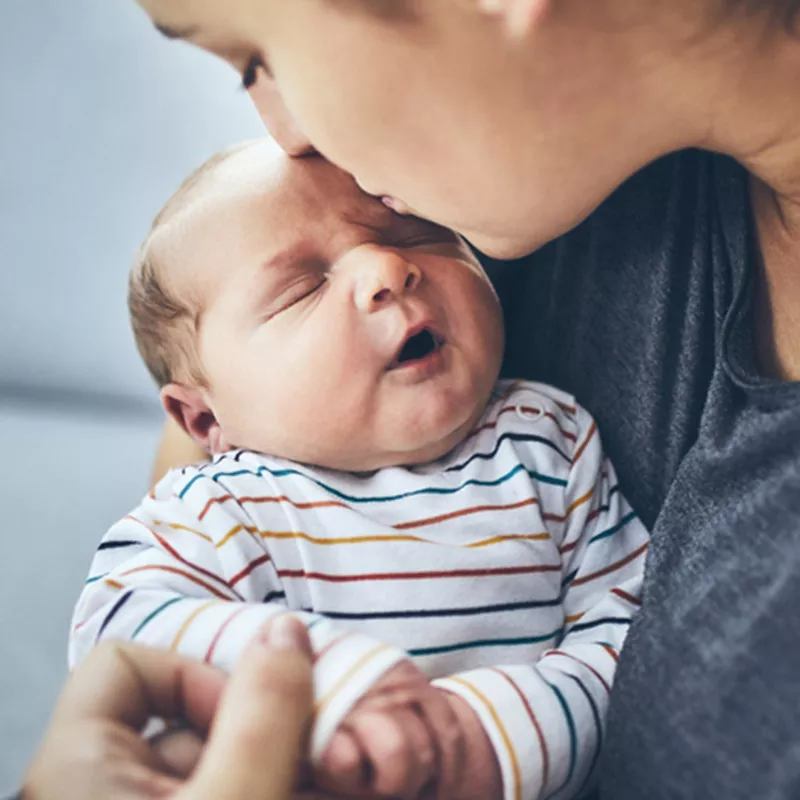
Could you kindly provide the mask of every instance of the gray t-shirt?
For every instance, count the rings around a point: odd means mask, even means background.
[[[686,151],[661,159],[632,178],[575,230],[523,260],[489,266],[505,307],[508,336],[505,375],[549,382],[572,393],[595,416],[626,495],[652,531],[644,609],[633,626],[620,663],[600,769],[601,796],[610,800],[800,798],[800,385],[763,379],[755,365],[752,298],[757,257],[746,173],[730,159],[698,151]]]

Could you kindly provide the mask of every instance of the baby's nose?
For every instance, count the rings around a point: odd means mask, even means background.
[[[406,294],[414,291],[422,280],[422,274],[419,268],[397,253],[380,253],[369,259],[369,263],[363,265],[358,278],[355,296],[357,306],[365,313],[372,313],[399,299]]]

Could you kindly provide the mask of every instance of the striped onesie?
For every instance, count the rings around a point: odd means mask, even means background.
[[[586,786],[598,757],[616,661],[638,599],[649,535],[619,492],[613,467],[604,456],[594,421],[567,394],[539,383],[500,382],[480,423],[454,451],[435,463],[352,474],[311,467],[245,450],[229,452],[207,464],[169,473],[135,511],[112,527],[100,545],[75,613],[69,656],[74,665],[102,638],[122,638],[200,658],[229,670],[254,632],[272,615],[290,609],[309,626],[315,657],[315,718],[312,733],[312,757],[318,758],[351,707],[387,669],[409,655],[438,685],[463,697],[476,712],[495,748],[507,800],[578,795]]]

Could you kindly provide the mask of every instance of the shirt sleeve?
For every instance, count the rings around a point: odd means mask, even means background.
[[[166,477],[136,510],[112,527],[100,545],[75,610],[69,645],[70,667],[79,663],[97,643],[105,639],[121,639],[176,652],[231,670],[250,639],[270,617],[287,611],[283,584],[260,534],[243,508],[228,493],[210,497],[204,508],[214,508],[213,525],[210,514],[203,514],[174,492],[175,475]],[[405,652],[359,633],[348,630],[314,613],[292,612],[308,626],[314,657],[315,715],[311,740],[312,759],[320,758],[333,733],[357,700],[391,667],[408,656]],[[239,537],[235,548],[229,547],[233,537]]]
[[[558,648],[546,651],[537,663],[502,665],[472,670],[438,680],[435,684],[462,697],[478,715],[495,749],[504,784],[504,800],[581,796],[589,787],[602,744],[606,713],[618,658],[632,617],[640,605],[640,592],[648,540],[648,533],[620,492],[613,467],[604,456],[595,423],[583,409],[576,409],[577,432],[564,504],[564,520],[557,532],[562,561],[564,624]]]

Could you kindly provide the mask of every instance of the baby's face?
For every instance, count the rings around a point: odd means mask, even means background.
[[[482,413],[498,374],[503,345],[501,312],[493,290],[467,246],[450,232],[412,217],[400,217],[360,191],[350,177],[319,158],[289,159],[267,141],[248,147],[221,163],[194,189],[185,208],[173,216],[154,242],[179,292],[186,291],[199,308],[198,351],[208,386],[204,397],[221,429],[223,446],[240,446],[322,466],[355,471],[430,461],[443,455],[460,441]]]

